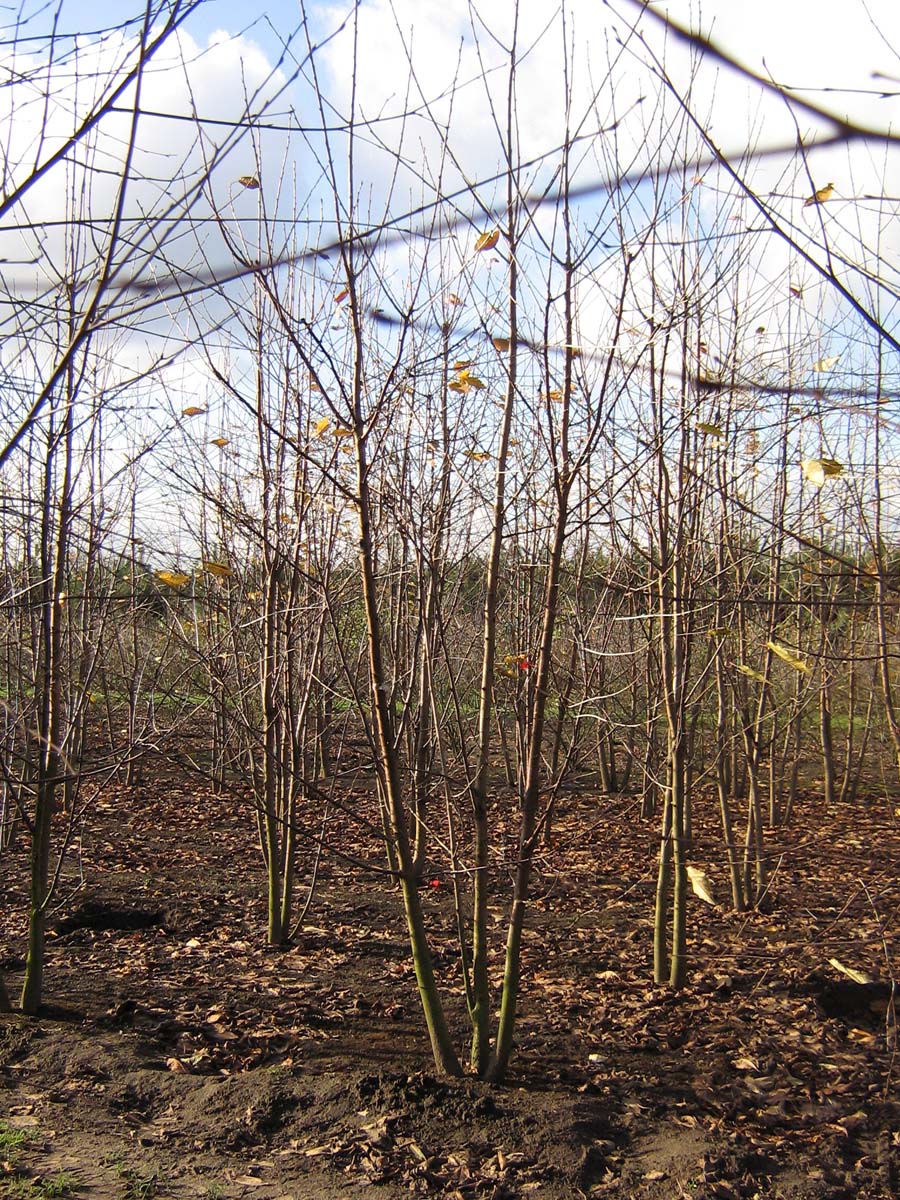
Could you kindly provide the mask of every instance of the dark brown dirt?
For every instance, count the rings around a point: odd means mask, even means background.
[[[36,1019],[0,1017],[0,1122],[30,1135],[14,1160],[0,1167],[0,1194],[33,1198],[64,1171],[76,1196],[135,1200],[157,1197],[346,1199],[568,1197],[827,1200],[894,1197],[900,1185],[900,1104],[891,965],[900,945],[900,821],[886,803],[831,812],[810,796],[790,829],[773,835],[776,865],[771,911],[741,916],[691,900],[691,984],[680,995],[652,986],[649,961],[656,833],[630,800],[572,794],[563,804],[553,846],[541,859],[525,952],[525,983],[513,1075],[503,1088],[436,1078],[421,1023],[398,898],[381,877],[326,854],[312,906],[290,947],[276,952],[264,947],[264,880],[251,810],[241,801],[205,795],[177,778],[163,786],[110,790],[89,807],[66,854],[49,947],[46,1010]],[[21,982],[26,837],[0,859],[4,930],[1,964],[13,989]],[[461,1040],[465,1027],[447,881],[435,867],[426,895],[441,976]],[[698,797],[696,857],[726,900],[726,878],[712,811]],[[374,844],[360,844],[359,828],[343,816],[327,835],[379,861]],[[831,958],[871,974],[873,986],[856,985],[828,964]],[[497,898],[497,942],[501,951],[503,911]]]

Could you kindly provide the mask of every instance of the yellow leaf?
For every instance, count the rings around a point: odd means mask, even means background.
[[[801,459],[801,467],[805,478],[817,486],[821,487],[826,478],[838,477],[842,475],[844,468],[842,464],[835,460],[827,458],[821,459]]]
[[[711,638],[716,638],[728,636],[734,631],[729,627],[714,627],[706,630],[706,635]]]
[[[509,339],[502,337],[494,337],[491,339],[494,347],[498,352],[507,352],[510,348],[511,343]]]
[[[182,410],[182,415],[186,417],[191,417],[205,413],[206,409],[202,406],[188,406]]]
[[[858,984],[863,985],[871,984],[873,981],[872,977],[865,971],[849,967],[845,965],[835,958],[830,958],[827,962],[837,971]]]
[[[547,394],[547,398],[554,403],[562,403],[563,399],[563,392],[559,389],[552,389]]]
[[[463,451],[463,456],[469,459],[479,462],[489,460],[491,456],[490,452],[471,449],[467,449]]]
[[[212,560],[202,560],[203,569],[215,577],[220,578],[225,578],[230,577],[233,573],[230,567],[223,563]]]
[[[213,439],[212,439],[210,444],[221,448],[229,444],[229,439],[225,437],[218,437]]]
[[[500,235],[499,230],[495,229],[482,234],[477,238],[474,249],[476,253],[493,249],[498,243]]]
[[[717,904],[712,891],[710,880],[701,869],[687,864],[686,871],[692,890],[696,896],[714,908]]]
[[[841,355],[837,355],[817,360],[812,367],[813,372],[822,373],[830,371],[839,361]]]
[[[452,364],[452,369],[455,371],[460,371],[464,370],[472,365],[472,360],[458,360]]]
[[[464,303],[462,299],[458,295],[451,293],[448,297],[448,303],[453,306],[458,306]]]
[[[814,484],[821,487],[825,479],[825,473],[822,464],[819,460],[811,459],[804,459],[800,461],[804,477]]]
[[[808,665],[791,651],[779,643],[770,640],[765,644],[768,649],[794,669],[803,673],[808,673],[809,669]]]
[[[250,190],[255,190],[259,189],[260,185],[259,179],[255,176],[251,175],[244,175],[238,178],[238,182],[244,187]]]
[[[334,438],[344,438],[353,436],[353,431],[349,427],[339,426],[334,429]]]
[[[811,196],[804,201],[804,207],[823,203],[829,200],[832,196],[836,187],[832,181],[823,187],[819,189]]]
[[[330,417],[323,417],[316,423],[315,430],[316,436],[321,437],[326,433],[330,426]]]
[[[467,368],[459,371],[457,377],[448,385],[450,389],[456,392],[464,394],[471,390],[480,390],[484,389],[485,385],[480,379],[470,374]]]
[[[190,577],[189,575],[179,572],[164,570],[159,570],[155,573],[159,580],[171,587],[180,588],[189,581]]]
[[[719,437],[723,436],[723,429],[719,426],[711,423],[703,422],[698,422],[697,428],[702,434]]]
[[[765,684],[767,681],[766,677],[759,672],[744,664],[740,664],[736,667],[738,671],[752,679],[760,683]]]

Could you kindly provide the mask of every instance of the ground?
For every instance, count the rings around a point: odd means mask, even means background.
[[[457,1200],[567,1197],[826,1200],[892,1197],[900,1190],[900,1073],[891,982],[900,942],[900,821],[889,799],[829,811],[811,789],[787,830],[771,833],[775,879],[766,913],[730,913],[725,870],[712,800],[695,797],[696,857],[716,888],[716,907],[691,897],[690,984],[678,995],[652,984],[650,954],[656,830],[631,797],[599,797],[588,788],[564,795],[551,844],[541,856],[525,947],[525,981],[512,1074],[503,1088],[436,1077],[423,1031],[398,898],[379,875],[325,853],[307,913],[287,949],[265,948],[264,880],[252,809],[240,797],[211,795],[185,775],[131,787],[108,787],[88,806],[65,856],[49,942],[45,1008],[37,1018],[0,1017],[0,1195],[35,1200],[59,1195],[126,1200],[161,1198],[337,1200],[440,1196]],[[26,837],[0,857],[4,933],[0,963],[13,990],[22,978]],[[435,865],[426,880],[426,900],[441,976],[460,1041],[464,1030],[447,879]],[[328,824],[325,840],[379,858],[348,813],[369,803],[363,787]],[[868,973],[873,983],[857,984],[828,960]],[[502,907],[497,899],[498,955],[502,947]]]

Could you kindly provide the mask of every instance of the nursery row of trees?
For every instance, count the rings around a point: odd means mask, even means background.
[[[284,944],[296,920],[297,894],[349,777],[367,773],[389,872],[403,905],[422,1006],[438,1068],[501,1080],[511,1055],[531,873],[561,789],[577,779],[605,791],[631,790],[661,826],[653,958],[657,983],[685,984],[692,796],[715,797],[734,908],[757,906],[769,887],[768,832],[790,820],[798,790],[814,773],[830,802],[854,800],[900,752],[895,384],[885,204],[819,199],[804,155],[777,156],[778,197],[764,200],[748,179],[754,156],[726,160],[711,143],[709,116],[639,22],[607,45],[605,77],[585,76],[569,5],[537,36],[517,5],[475,38],[488,168],[473,177],[453,121],[468,88],[461,64],[445,94],[427,94],[412,62],[399,135],[368,118],[359,91],[365,66],[360,9],[336,32],[356,54],[344,94],[328,94],[320,37],[305,20],[282,54],[305,98],[305,193],[286,153],[274,166],[268,107],[289,85],[273,75],[217,143],[199,115],[179,173],[136,218],[128,215],[144,118],[140,87],[152,56],[196,6],[167,2],[119,34],[125,55],[62,150],[6,160],[19,260],[30,263],[22,195],[58,166],[70,171],[66,213],[52,266],[37,255],[34,288],[6,288],[4,385],[17,404],[4,432],[1,615],[3,857],[27,838],[30,866],[29,939],[21,1008],[34,1014],[42,1003],[45,926],[66,844],[99,789],[115,777],[133,781],[148,750],[171,747],[199,722],[207,738],[178,746],[226,797],[249,780],[268,880],[268,941]],[[419,881],[438,858],[452,877],[471,1045],[454,1044],[433,966]],[[523,121],[529,55],[549,41],[555,58],[553,135],[536,146]],[[113,218],[97,219],[88,185],[106,188],[104,120],[121,120],[124,93],[130,113]],[[488,904],[508,897],[501,999],[494,1012]],[[631,102],[624,79],[641,70],[644,94]],[[239,174],[230,140],[247,131]]]

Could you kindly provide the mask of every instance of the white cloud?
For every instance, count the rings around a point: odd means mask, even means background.
[[[462,314],[477,327],[479,308],[502,300],[503,284],[491,281],[487,261],[471,262],[472,231],[495,221],[477,203],[502,210],[506,182],[484,182],[503,167],[508,56],[515,0],[367,0],[359,6],[358,60],[354,65],[351,27],[329,42],[318,33],[346,20],[345,5],[310,5],[321,45],[315,61],[329,123],[348,115],[354,88],[358,115],[373,122],[359,131],[353,199],[375,216],[402,213],[459,187],[464,193],[442,213],[462,218],[458,232],[431,243],[416,239],[410,257],[402,240],[387,253],[399,295],[413,264],[438,287],[462,290],[472,270],[471,302]],[[726,149],[794,142],[797,130],[785,103],[691,53],[645,16],[631,35],[639,9],[621,0],[613,8],[591,0],[567,0],[565,29],[556,3],[520,0],[515,125],[519,159],[549,154],[548,164],[523,171],[523,191],[558,186],[559,150],[569,132],[592,135],[576,144],[571,163],[576,184],[646,172],[709,152],[658,75],[654,54],[718,145]],[[892,51],[878,36],[894,6],[869,0],[875,23],[867,22],[861,0],[839,6],[768,0],[750,7],[723,0],[697,6],[674,0],[667,7],[678,20],[697,22],[745,63],[838,110],[881,124],[897,102],[817,92],[816,87],[871,87],[871,69],[900,74]],[[802,246],[822,257],[823,230],[834,253],[881,270],[899,246],[883,204],[859,197],[900,194],[895,155],[857,145],[813,153],[808,160],[748,158],[739,170]],[[296,169],[298,196],[312,196],[301,216],[315,216],[315,202],[328,203],[322,139],[302,140],[273,133],[248,142],[214,176],[210,192],[193,211],[199,225],[182,222],[152,268],[164,277],[178,269],[228,268],[228,248],[205,221],[218,211],[233,231],[250,229],[261,198],[270,215],[292,215],[286,196]],[[183,31],[145,74],[142,104],[148,109],[234,121],[257,89],[273,92],[285,82],[259,44],[220,30],[201,43]],[[838,304],[823,305],[811,272],[784,241],[756,234],[731,282],[752,325],[765,322],[769,347],[797,334],[798,298],[789,296],[788,282],[803,284],[802,337],[828,339]],[[48,146],[69,135],[75,111],[85,111],[95,80],[134,51],[121,35],[79,56],[78,73],[54,90],[48,118],[38,89],[26,105],[16,88],[0,89],[0,124],[9,128],[8,160],[25,171],[42,128]],[[607,230],[619,209],[629,242],[645,233],[658,252],[655,283],[645,259],[634,269],[634,299],[651,312],[660,280],[675,292],[664,246],[679,237],[682,205],[674,182],[658,216],[650,183],[611,202],[601,189],[577,205],[578,228]],[[149,117],[142,120],[128,211],[161,213],[183,182],[201,175],[206,165],[193,124]],[[89,176],[62,171],[33,190],[19,212],[44,228],[0,234],[0,256],[17,263],[6,272],[24,291],[66,264],[66,234],[49,223],[68,214],[67,190]],[[710,171],[692,191],[694,235],[739,233],[765,224],[722,174]],[[579,286],[579,340],[602,347],[610,339],[611,304],[621,285],[622,258],[597,255],[584,266]],[[167,335],[188,343],[226,311],[216,301],[194,301],[195,324],[181,320],[184,310],[160,308],[145,335],[131,334],[116,368],[120,375],[153,359]],[[106,121],[90,152],[109,174],[92,176],[80,210],[102,225],[111,213],[128,125],[127,116]],[[538,272],[546,270],[545,242],[560,234],[559,218],[549,206],[535,218],[528,283],[542,297]],[[168,373],[168,394],[188,396],[209,386],[202,354]],[[824,208],[802,208],[803,196],[830,178],[836,182],[836,199]],[[299,85],[284,99],[308,120],[316,117],[311,91]],[[340,186],[346,186],[345,142],[336,134],[331,140]],[[206,126],[203,136],[207,154],[229,134],[223,127]],[[263,196],[235,185],[239,175],[260,174]],[[718,264],[708,257],[700,282],[712,294]],[[542,313],[537,298],[529,320],[539,330]],[[96,250],[87,238],[80,251],[86,262]],[[274,199],[280,178],[288,181],[282,201]],[[412,227],[427,225],[428,213],[410,218]],[[800,117],[801,132],[812,128],[812,119]]]
[[[95,334],[91,348],[107,386],[118,387],[129,366],[136,376],[183,345],[172,305],[129,318],[129,309],[147,298],[129,289],[130,280],[168,279],[174,271],[205,269],[212,258],[229,260],[212,218],[220,211],[227,220],[256,213],[256,199],[236,183],[237,176],[262,170],[272,159],[272,139],[265,137],[226,157],[198,191],[221,148],[237,142],[235,130],[227,125],[203,124],[148,115],[140,117],[126,188],[121,235],[112,259],[114,275],[99,314],[112,302],[112,326]],[[92,295],[107,255],[111,225],[125,170],[135,90],[130,86],[116,103],[124,112],[107,112],[96,127],[4,213],[0,238],[4,290],[0,298],[4,375],[28,397],[40,390],[66,341],[66,283],[75,281],[74,320]],[[13,48],[0,61],[0,77],[25,81],[0,88],[0,127],[6,131],[1,188],[6,198],[70,138],[101,98],[128,73],[136,60],[137,41],[121,31],[98,40],[84,39],[75,56],[61,63]],[[219,32],[201,46],[183,29],[169,39],[145,69],[141,87],[141,107],[144,112],[231,122],[241,120],[249,105],[258,111],[287,82],[252,41]]]

